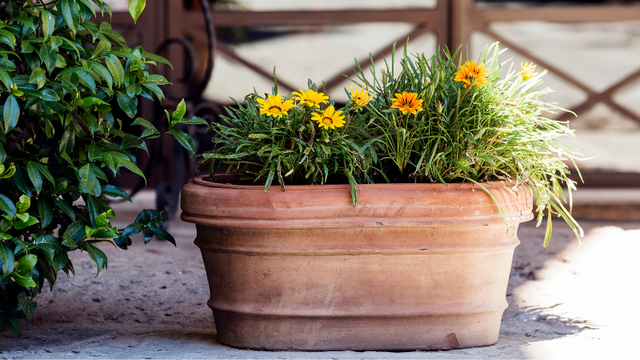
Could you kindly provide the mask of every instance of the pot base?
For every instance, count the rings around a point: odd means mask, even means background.
[[[377,351],[444,350],[493,345],[497,342],[501,318],[504,308],[492,312],[433,316],[429,315],[404,317],[387,316],[383,317],[366,316],[360,317],[324,317],[268,316],[213,310],[220,343],[235,347],[259,350],[275,350],[338,351],[347,350],[362,351],[366,350]]]

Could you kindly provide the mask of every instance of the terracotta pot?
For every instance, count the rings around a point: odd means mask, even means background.
[[[504,183],[485,184],[505,211],[510,228],[506,226],[495,203],[483,190],[470,184],[388,184],[360,185],[357,208],[353,208],[348,185],[287,186],[285,193],[275,185],[266,194],[261,186],[241,186],[212,183],[199,177],[184,187],[182,194],[182,219],[197,224],[196,244],[202,251],[211,292],[208,304],[213,312],[220,342],[240,348],[283,350],[398,350],[463,348],[497,343],[502,313],[507,306],[505,295],[514,249],[519,242],[516,235],[518,224],[532,218],[532,196],[527,186],[512,190]]]

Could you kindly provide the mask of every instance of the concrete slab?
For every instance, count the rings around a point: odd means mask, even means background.
[[[23,336],[19,341],[6,332],[0,334],[0,359],[51,359],[122,358],[140,359],[189,358],[232,359],[392,359],[559,358],[627,358],[633,356],[632,345],[638,334],[636,324],[640,322],[640,314],[635,310],[640,284],[636,280],[640,272],[635,265],[636,255],[640,250],[640,222],[583,221],[586,233],[581,248],[569,228],[558,221],[554,224],[554,236],[549,247],[541,247],[545,228],[536,228],[533,222],[522,225],[518,233],[522,243],[516,250],[507,295],[509,306],[504,315],[499,342],[494,346],[461,350],[422,352],[272,352],[237,349],[222,345],[217,340],[214,321],[206,304],[209,294],[206,277],[198,249],[193,244],[195,226],[172,219],[170,230],[177,238],[178,247],[155,241],[145,246],[138,240],[127,252],[108,246],[102,247],[109,257],[109,268],[95,278],[95,266],[86,254],[72,254],[77,276],[69,278],[62,275],[52,292],[47,291],[38,297],[39,307],[32,323],[24,325]],[[145,192],[134,199],[138,205],[116,204],[120,226],[136,216],[139,207],[153,205],[153,192]]]

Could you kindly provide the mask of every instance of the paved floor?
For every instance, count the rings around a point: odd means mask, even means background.
[[[551,246],[542,248],[543,230],[531,222],[520,226],[519,235],[522,243],[516,250],[507,296],[509,307],[505,313],[498,343],[493,346],[472,349],[428,352],[265,352],[231,348],[218,343],[211,313],[206,304],[209,292],[200,254],[192,242],[195,235],[194,226],[173,219],[170,230],[178,239],[178,247],[155,241],[145,246],[140,241],[126,251],[103,245],[109,259],[109,268],[96,277],[95,267],[85,253],[72,256],[77,271],[74,278],[61,277],[53,290],[38,297],[39,306],[33,322],[24,325],[22,339],[16,340],[7,333],[0,333],[0,359],[58,359],[115,358],[152,359],[158,358],[319,359],[386,359],[559,358],[634,358],[640,312],[636,311],[640,284],[637,280],[640,270],[635,266],[640,248],[640,222],[582,221],[586,234],[580,247],[568,228],[556,222]],[[153,205],[152,192],[146,192],[134,198],[137,207],[125,204],[116,206],[122,226],[140,207]]]

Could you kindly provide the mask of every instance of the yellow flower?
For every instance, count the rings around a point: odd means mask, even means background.
[[[485,69],[485,64],[483,63],[476,65],[475,60],[471,61],[473,62],[466,61],[465,65],[460,65],[460,71],[455,73],[456,76],[454,80],[460,82],[465,82],[464,88],[466,88],[468,85],[481,87],[487,82],[486,78],[490,72]]]
[[[539,74],[534,72],[537,66],[536,65],[532,63],[524,62],[525,63],[521,63],[521,72],[523,80],[526,81],[534,77],[535,76]]]
[[[422,111],[423,109],[421,105],[423,101],[422,99],[416,101],[417,93],[411,93],[403,92],[402,94],[396,93],[396,99],[393,99],[393,103],[391,108],[398,108],[404,114],[411,112],[412,114],[416,114],[416,111]]]
[[[322,114],[318,113],[314,113],[311,119],[319,123],[319,127],[324,127],[325,129],[330,128],[335,129],[333,128],[338,128],[344,126],[344,120],[345,116],[342,116],[342,111],[335,111],[334,106],[329,106]]]
[[[324,93],[319,93],[314,91],[310,89],[305,92],[301,88],[299,92],[294,91],[292,94],[295,96],[292,98],[310,107],[319,107],[319,105],[323,103],[327,103],[329,97],[324,95]]]
[[[257,102],[261,105],[260,110],[260,114],[266,114],[270,116],[277,117],[282,117],[282,115],[287,115],[287,111],[294,106],[293,100],[288,100],[283,102],[280,94],[275,95],[268,95],[268,100],[262,99],[257,99]]]
[[[357,85],[354,90],[352,85],[350,90],[352,99],[354,103],[357,107],[362,107],[366,106],[371,99],[372,99],[375,94],[369,95],[369,90],[366,90],[366,93],[364,87],[361,89],[359,91]]]

